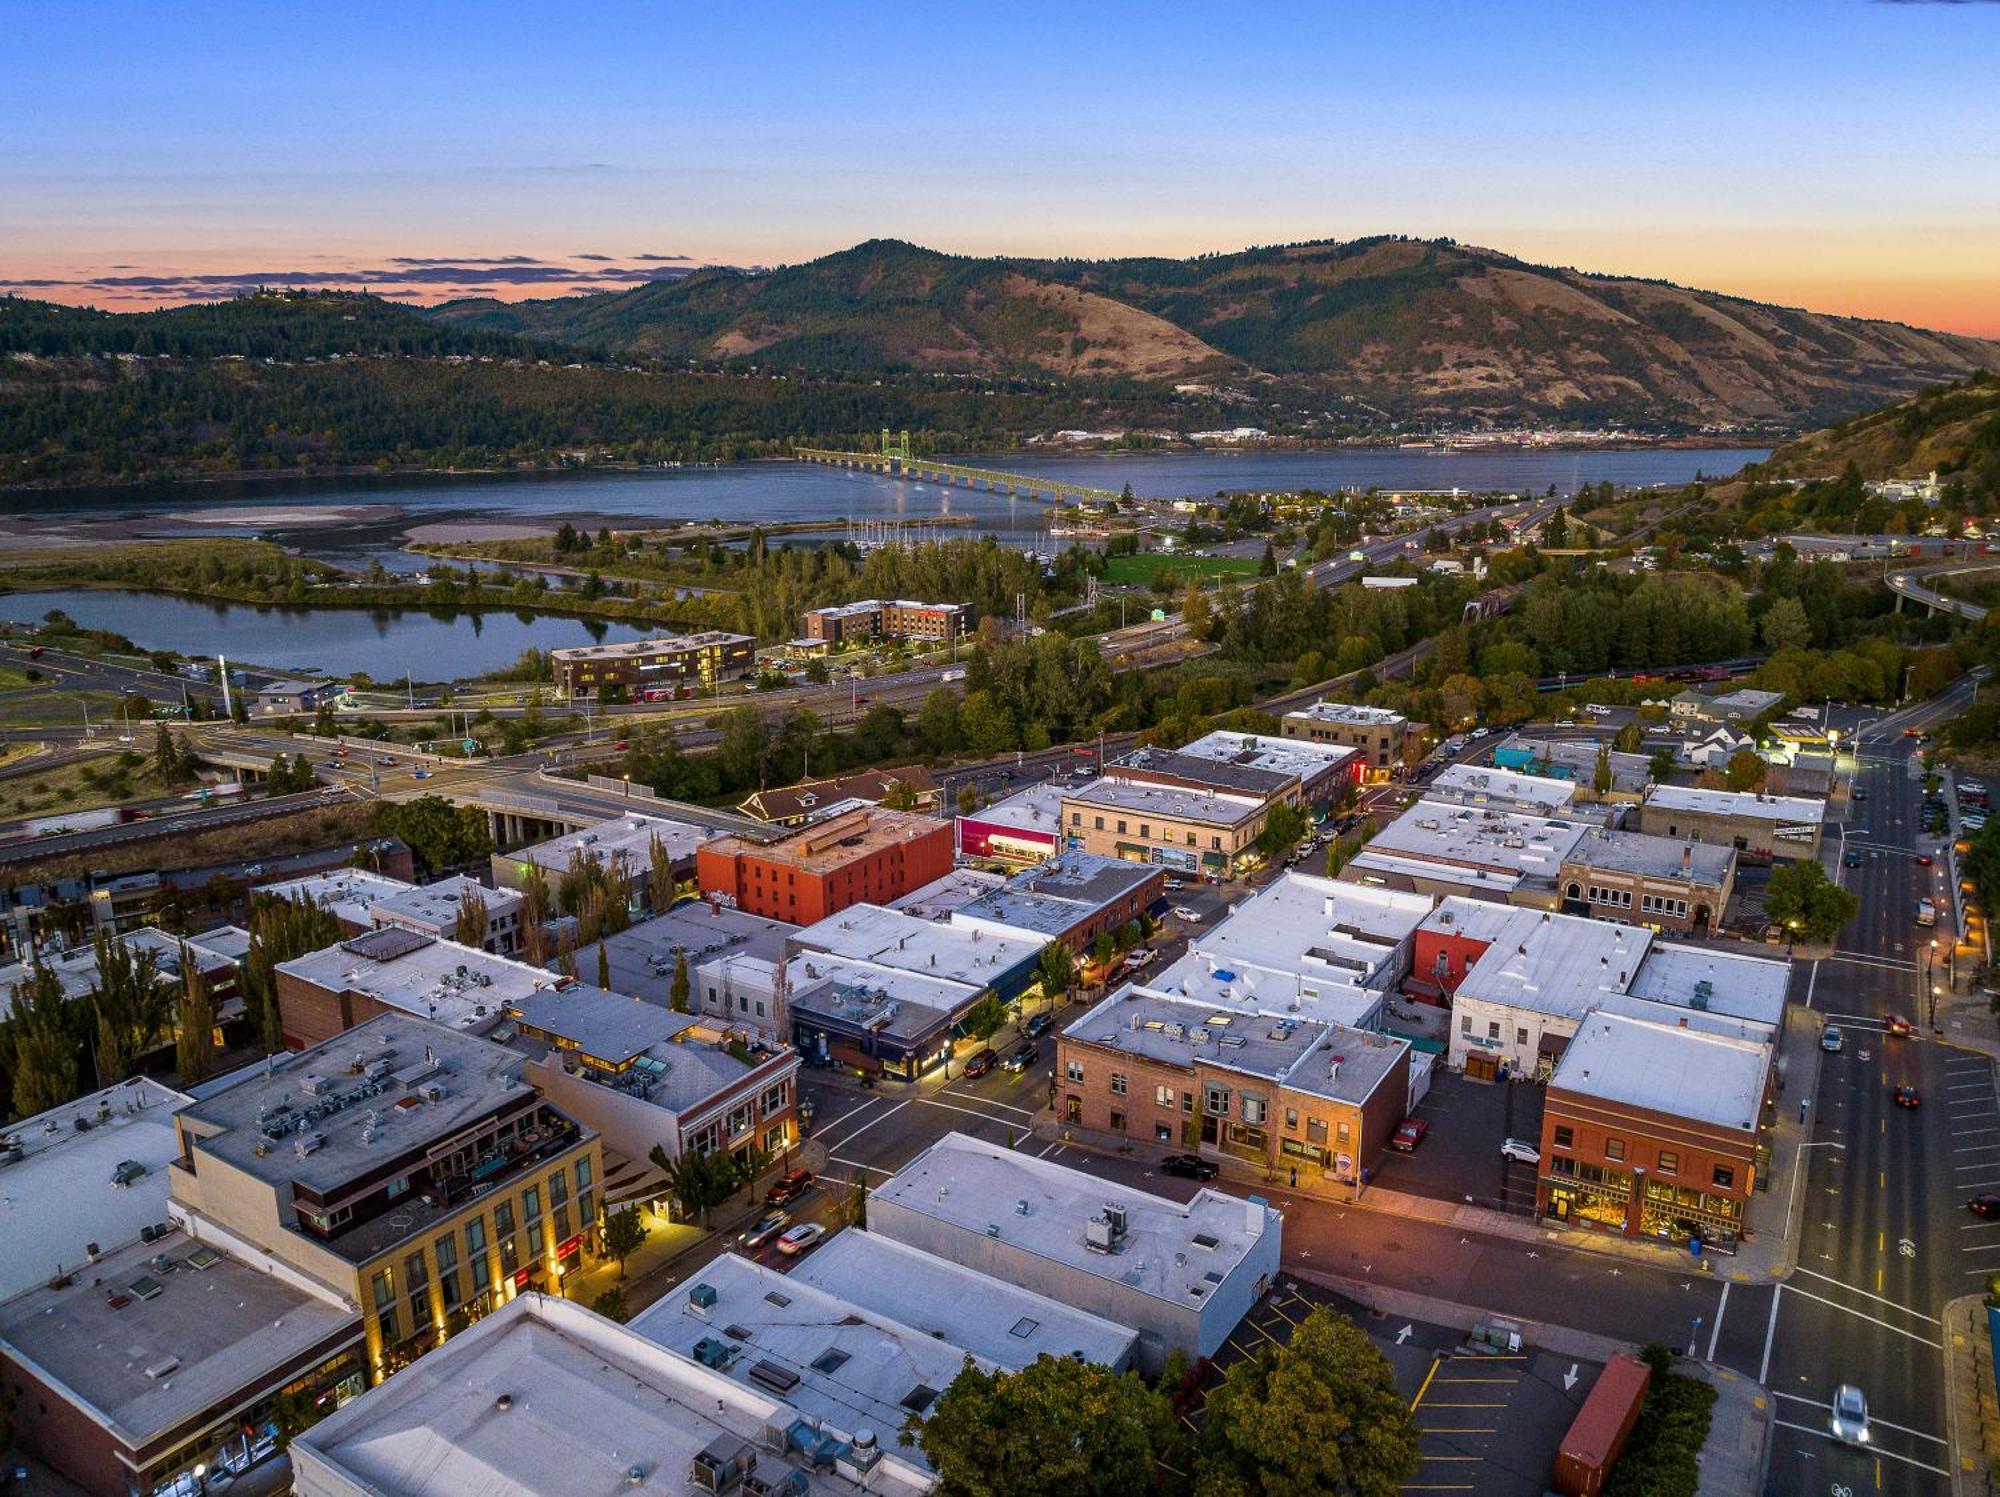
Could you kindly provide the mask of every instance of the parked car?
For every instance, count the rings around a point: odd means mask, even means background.
[[[1502,1158],[1532,1165],[1538,1165],[1540,1160],[1539,1148],[1534,1144],[1525,1140],[1510,1137],[1503,1140],[1500,1150]]]
[[[991,1047],[985,1047],[976,1052],[966,1061],[963,1073],[966,1078],[974,1078],[982,1076],[990,1072],[998,1062],[999,1057]]]
[[[1023,1035],[1030,1040],[1036,1039],[1049,1028],[1052,1022],[1052,1016],[1045,1012],[1031,1016],[1023,1027]]]
[[[776,1246],[780,1253],[789,1256],[795,1256],[806,1251],[826,1234],[826,1228],[818,1223],[803,1223],[789,1229],[777,1239]]]
[[[1136,948],[1124,957],[1124,967],[1134,971],[1142,970],[1154,961],[1156,954],[1150,948]]]
[[[740,1244],[751,1249],[761,1248],[782,1233],[791,1222],[790,1212],[778,1210],[766,1214],[757,1220],[755,1224],[740,1235]]]
[[[1921,1106],[1921,1097],[1915,1087],[1899,1086],[1894,1090],[1893,1097],[1894,1105],[1900,1108],[1915,1109]]]
[[[1828,1026],[1823,1032],[1821,1040],[1821,1047],[1825,1052],[1836,1053],[1842,1050],[1844,1042],[1844,1036],[1838,1026]]]
[[[766,1196],[766,1204],[776,1206],[787,1205],[806,1193],[814,1184],[815,1177],[810,1170],[801,1168],[792,1170],[783,1176],[768,1189]]]
[[[1003,1069],[1009,1072],[1019,1074],[1031,1069],[1037,1060],[1038,1053],[1036,1047],[1031,1043],[1012,1051],[1001,1064]]]
[[[2000,1218],[2000,1195],[1987,1194],[1973,1197],[1966,1200],[1965,1207],[1971,1214],[1983,1218]]]
[[[1184,1153],[1166,1155],[1157,1166],[1162,1174],[1202,1181],[1213,1180],[1219,1172],[1217,1165],[1195,1154]]]
[[[1857,850],[1850,850],[1844,855],[1843,862],[1846,868],[1857,868],[1862,866],[1863,858],[1862,853]]]
[[[1430,1125],[1429,1120],[1421,1118],[1407,1118],[1395,1131],[1390,1140],[1390,1147],[1405,1153],[1414,1152],[1427,1135]]]
[[[1177,877],[1169,877],[1164,882],[1164,888],[1171,892],[1177,892],[1186,888],[1186,879]]]
[[[1172,911],[1175,918],[1187,924],[1201,924],[1202,917],[1199,911],[1187,906],[1175,906]]]
[[[1856,1385],[1842,1385],[1835,1393],[1829,1419],[1829,1432],[1835,1440],[1848,1445],[1866,1445],[1871,1441],[1870,1425],[1865,1396]]]

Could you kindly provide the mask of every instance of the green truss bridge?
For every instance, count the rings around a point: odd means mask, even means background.
[[[1081,504],[1100,503],[1121,499],[1121,491],[1083,484],[936,461],[911,455],[907,430],[894,437],[884,429],[879,452],[857,452],[798,447],[793,454],[797,460],[870,471],[892,477],[979,489],[1041,501]]]

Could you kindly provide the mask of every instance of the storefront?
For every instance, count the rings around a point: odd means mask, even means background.
[[[1643,1235],[1680,1243],[1695,1239],[1715,1245],[1732,1245],[1741,1233],[1743,1203],[1735,1199],[1653,1178],[1646,1182],[1639,1229]]]
[[[1560,1222],[1622,1233],[1627,1230],[1632,1200],[1632,1184],[1630,1175],[1594,1165],[1576,1165],[1574,1175],[1554,1175],[1544,1178],[1545,1215]],[[1559,1157],[1551,1162],[1553,1168],[1572,1163]]]

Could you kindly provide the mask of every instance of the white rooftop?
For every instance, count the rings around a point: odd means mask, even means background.
[[[1292,775],[1305,782],[1360,757],[1361,750],[1349,746],[1319,743],[1304,739],[1217,730],[1182,746],[1178,751],[1185,755]]]
[[[1721,816],[1756,818],[1774,821],[1819,823],[1824,819],[1825,803],[1819,799],[1762,795],[1752,792],[1739,792],[1683,786],[1657,785],[1647,794],[1646,805],[1663,809]]]
[[[833,1235],[790,1271],[792,1282],[810,1284],[868,1311],[891,1317],[998,1366],[1017,1370],[1042,1356],[1082,1356],[1085,1360],[1122,1368],[1132,1360],[1139,1333],[1098,1316],[875,1233],[848,1228]]]
[[[1037,960],[1044,943],[1025,934],[1002,935],[985,928],[968,928],[929,920],[884,906],[861,903],[799,930],[791,941],[793,951],[834,956],[984,988],[989,987],[1021,963]]]
[[[1335,724],[1376,728],[1393,728],[1406,722],[1406,717],[1390,709],[1323,700],[1306,707],[1287,712],[1284,716],[1302,718]]]
[[[961,819],[986,824],[1058,836],[1061,822],[1061,804],[1070,787],[1056,781],[1044,781],[982,808]]]
[[[1238,1011],[1296,1015],[1338,1023],[1366,1026],[1383,991],[1400,976],[1402,947],[1432,909],[1429,896],[1390,891],[1291,871],[1238,903],[1232,912],[1208,928],[1197,927],[1182,958],[1152,978],[1147,986]]]
[[[371,913],[374,922],[399,924],[451,934],[467,899],[475,895],[485,902],[490,922],[519,909],[523,897],[515,890],[489,888],[464,875],[454,875],[427,885],[412,888],[376,902]]]
[[[713,830],[666,818],[633,813],[516,850],[503,856],[514,860],[525,874],[529,865],[539,866],[546,874],[560,874],[568,868],[573,853],[581,851],[585,858],[599,865],[614,868],[623,867],[627,877],[645,877],[650,867],[652,843],[656,838],[676,865],[692,858],[699,846],[715,837]]]
[[[1260,814],[1265,803],[1261,797],[1224,794],[1115,779],[1100,779],[1068,793],[1064,805],[1083,808],[1084,813],[1120,810],[1231,828]]]
[[[1587,833],[1573,848],[1569,860],[1591,868],[1613,870],[1643,877],[1682,878],[1705,885],[1719,885],[1728,876],[1735,860],[1734,849],[1724,844],[1660,836],[1640,832],[1597,828]]]
[[[1282,1218],[1274,1209],[1204,1187],[1186,1205],[956,1132],[944,1136],[870,1193],[871,1201],[886,1201],[983,1238],[997,1238],[1027,1252],[1161,1299],[1181,1311],[1195,1306],[1244,1261],[1265,1233],[1280,1231]],[[1109,1203],[1123,1207],[1127,1217],[1126,1247],[1113,1255],[1092,1251],[1085,1245],[1085,1225]]]
[[[408,893],[416,888],[415,884],[362,869],[345,868],[259,886],[254,892],[288,900],[304,897],[326,909],[345,924],[364,927],[371,923],[370,912],[374,904]]]
[[[1422,799],[1373,837],[1354,861],[1375,857],[1401,858],[1486,873],[1507,888],[1509,879],[1555,880],[1563,860],[1589,828],[1569,821],[1507,810]]]
[[[1652,1022],[1601,1011],[1590,1016],[1566,1046],[1548,1087],[1744,1132],[1755,1130],[1772,1056],[1771,1044],[1728,1037],[1688,1027]]]
[[[808,1418],[845,1430],[896,1431],[910,1414],[924,1415],[968,1360],[967,1350],[735,1254],[726,1253],[692,1271],[679,1286],[629,1322],[633,1332],[716,1371],[754,1391],[769,1393]]]
[[[665,1349],[630,1329],[559,1298],[527,1293],[505,1305],[299,1436],[291,1448],[300,1497],[354,1497],[360,1493],[419,1493],[429,1497],[561,1497],[618,1491],[641,1497],[681,1497],[693,1488],[689,1468],[707,1452],[716,1461],[744,1450],[755,1457],[755,1475],[776,1487],[788,1468],[797,1473],[808,1497],[858,1493],[920,1493],[928,1488],[929,1474],[897,1450],[893,1428],[875,1432],[883,1454],[863,1485],[846,1442],[853,1430],[804,1430],[783,1402]],[[808,1450],[791,1443],[793,1435],[825,1455],[829,1469],[816,1469]]]
[[[1003,875],[971,868],[956,868],[941,877],[891,901],[888,907],[898,912],[933,921],[945,921],[959,908],[1004,887],[1006,880]]]
[[[1655,940],[1626,991],[1634,996],[1680,1010],[1697,1009],[1774,1026],[1782,1023],[1792,973],[1789,962],[1708,947]]]
[[[142,1228],[167,1221],[168,1165],[179,1153],[171,1113],[190,1099],[183,1093],[146,1078],[135,1078],[0,1128],[0,1160],[18,1150],[20,1158],[0,1168],[0,1278],[0,1301],[84,1263],[92,1241],[108,1250],[137,1238]],[[130,1163],[140,1167],[126,1184],[115,1183],[121,1167]]]
[[[1530,807],[1549,815],[1567,809],[1575,798],[1577,787],[1573,780],[1468,764],[1454,764],[1440,771],[1427,785],[1425,794],[1460,800],[1467,804]]]
[[[1567,1019],[1578,1019],[1606,993],[1626,991],[1654,938],[1649,930],[1591,919],[1515,908],[1513,914],[1529,918],[1511,923],[1473,964],[1456,990],[1456,996]],[[1452,899],[1447,904],[1474,902]]]
[[[332,992],[353,991],[365,993],[387,1006],[469,1033],[485,1034],[499,1023],[506,1005],[564,981],[551,972],[448,940],[387,926],[281,964],[278,970]]]

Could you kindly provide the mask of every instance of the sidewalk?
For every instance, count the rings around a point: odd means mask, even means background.
[[[1763,1386],[1739,1374],[1705,1362],[1680,1359],[1676,1370],[1690,1371],[1717,1389],[1709,1434],[1696,1460],[1700,1471],[1699,1491],[1705,1497],[1762,1497],[1767,1475],[1773,1412],[1771,1396]]]
[[[1947,1427],[1955,1497],[1988,1497],[1995,1489],[1988,1472],[2000,1449],[2000,1399],[1996,1399],[1995,1374],[1983,1294],[1970,1294],[1950,1301],[1944,1308],[1942,1329],[1945,1337]]]

